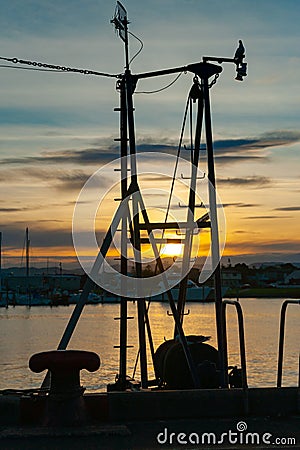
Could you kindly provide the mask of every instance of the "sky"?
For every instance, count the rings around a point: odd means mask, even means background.
[[[232,57],[240,38],[245,43],[248,74],[242,83],[235,81],[234,65],[224,64],[222,73],[211,91],[217,186],[226,216],[226,241],[224,257],[236,262],[278,261],[300,262],[299,218],[300,96],[299,80],[300,62],[299,31],[300,5],[298,0],[247,1],[225,0],[167,0],[162,1],[124,0],[130,23],[130,30],[144,42],[144,48],[131,64],[131,70],[136,73],[180,66],[199,61],[206,55]],[[112,110],[118,106],[119,97],[115,87],[116,79],[65,73],[37,72],[0,67],[0,205],[3,254],[3,264],[7,266],[21,258],[25,227],[29,227],[33,258],[41,260],[48,257],[56,261],[74,256],[71,231],[74,206],[83,185],[93,173],[118,155],[118,114]],[[124,71],[123,46],[110,21],[114,14],[115,2],[100,0],[62,0],[58,2],[51,0],[2,0],[0,20],[0,56],[23,59],[118,74]],[[183,74],[175,84],[158,94],[136,94],[134,99],[138,150],[143,152],[154,151],[161,157],[162,152],[176,154],[186,99],[192,82],[192,74]],[[138,82],[137,91],[149,91],[161,88],[174,80],[173,76]],[[132,57],[140,48],[138,41],[130,37],[130,51]],[[104,232],[107,224],[99,219],[99,233]],[[153,161],[153,172],[160,169]],[[1,65],[10,65],[2,60]]]

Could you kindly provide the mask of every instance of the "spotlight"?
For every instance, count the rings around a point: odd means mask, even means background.
[[[240,63],[239,65],[238,63],[236,70],[237,74],[235,79],[238,81],[243,81],[243,77],[247,76],[247,63]]]

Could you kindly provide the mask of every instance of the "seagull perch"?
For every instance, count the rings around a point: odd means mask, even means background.
[[[238,63],[242,62],[242,61],[245,56],[245,49],[243,45],[242,40],[239,40],[239,45],[235,53],[234,58],[237,62]]]

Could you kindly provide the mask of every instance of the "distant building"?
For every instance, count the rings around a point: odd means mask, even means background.
[[[75,291],[79,290],[81,286],[81,275],[68,275],[62,274],[60,275],[31,275],[28,277],[24,276],[20,276],[8,275],[4,276],[2,280],[2,284],[3,288],[9,290],[22,293],[27,291],[27,289],[34,290],[51,290],[58,289],[62,290]]]
[[[296,270],[294,271],[288,275],[285,276],[284,283],[290,285],[300,285],[300,270]]]
[[[242,283],[242,274],[232,268],[223,268],[221,273],[222,281],[222,286],[227,287],[240,287]]]
[[[65,275],[50,275],[44,276],[44,284],[47,285],[50,290],[57,289],[72,291],[76,291],[80,289],[81,279],[82,278],[78,275],[69,275],[63,274]]]
[[[29,289],[43,289],[43,275],[33,275],[28,277],[24,276],[18,276],[10,275],[3,277],[2,284],[3,288],[9,290],[17,292],[24,293]]]

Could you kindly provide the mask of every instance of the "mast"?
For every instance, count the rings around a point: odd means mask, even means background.
[[[105,258],[120,224],[122,236],[121,243],[122,252],[121,259],[121,274],[128,275],[127,253],[128,235],[127,228],[129,224],[130,241],[133,247],[136,275],[137,279],[142,276],[141,244],[146,240],[141,238],[141,230],[148,231],[148,238],[146,243],[150,242],[165,287],[175,324],[175,331],[183,350],[195,388],[200,387],[199,375],[182,327],[187,279],[184,279],[181,289],[180,300],[176,308],[157,246],[157,243],[152,234],[153,229],[178,229],[180,225],[172,223],[151,223],[139,188],[136,150],[133,96],[138,80],[183,72],[190,72],[201,79],[201,94],[198,99],[198,116],[195,140],[195,150],[193,155],[191,189],[196,187],[196,170],[198,165],[201,133],[203,121],[205,126],[208,170],[208,176],[212,190],[209,194],[212,260],[216,265],[215,279],[216,285],[216,315],[221,378],[220,387],[226,387],[227,356],[225,349],[226,336],[223,331],[221,310],[222,302],[219,258],[217,210],[216,199],[214,191],[215,184],[209,91],[214,82],[209,85],[208,80],[214,75],[216,80],[222,70],[220,65],[211,64],[207,61],[231,62],[237,65],[237,78],[240,82],[246,74],[246,63],[242,63],[242,59],[226,58],[202,57],[204,61],[175,68],[137,74],[132,74],[130,68],[127,11],[118,1],[115,15],[112,21],[125,45],[125,73],[119,76],[117,87],[120,92],[120,108],[115,109],[120,112],[120,139],[120,149],[123,162],[121,164],[121,203],[116,210],[82,292],[59,344],[58,349],[66,349],[94,283],[94,276],[98,274],[103,267]],[[137,300],[139,352],[141,379],[141,388],[148,388],[149,384],[147,369],[146,334],[147,329],[150,350],[153,346],[145,300],[137,291]],[[127,292],[125,288],[121,296],[120,338],[120,353],[119,380],[111,390],[126,390],[127,336]],[[186,228],[186,238],[187,250],[184,255],[189,258],[192,243],[191,222],[199,228],[207,225],[194,220],[195,197],[192,193],[189,199],[190,215],[180,228]],[[132,200],[131,209],[128,201]],[[139,220],[141,215],[144,223]]]
[[[2,232],[0,232],[0,299],[1,301],[2,293]]]
[[[29,254],[30,248],[29,231],[28,226],[26,229],[25,245],[26,257],[26,274],[27,284],[29,280],[29,265],[30,261],[29,260],[30,256]]]
[[[30,266],[30,246],[29,231],[28,227],[26,227],[25,240],[26,268],[26,291],[28,300],[28,304],[30,307],[31,299],[30,286],[29,282]]]

